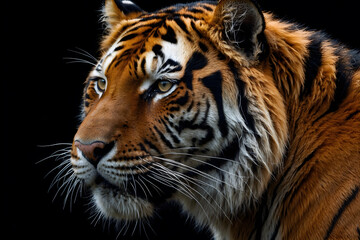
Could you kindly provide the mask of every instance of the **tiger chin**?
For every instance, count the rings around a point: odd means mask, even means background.
[[[86,79],[82,108],[82,121],[73,140],[71,159],[73,175],[91,190],[96,207],[104,217],[129,221],[151,217],[158,205],[168,201],[177,201],[200,225],[209,226],[216,239],[281,239],[358,238],[360,234],[360,56],[358,52],[347,48],[320,31],[312,31],[295,24],[278,20],[270,13],[265,13],[251,0],[223,0],[219,2],[201,2],[175,5],[149,14],[131,1],[106,0],[103,12],[107,31],[101,43],[102,55]]]

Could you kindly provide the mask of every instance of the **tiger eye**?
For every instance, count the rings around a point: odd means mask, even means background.
[[[173,85],[174,84],[169,81],[165,80],[162,80],[158,82],[158,89],[162,92],[164,93],[170,90]]]
[[[107,83],[105,79],[99,79],[97,82],[97,86],[99,90],[103,92],[104,90],[105,92],[106,87],[106,83]]]

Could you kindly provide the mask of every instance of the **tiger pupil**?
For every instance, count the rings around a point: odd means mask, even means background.
[[[171,82],[164,80],[160,81],[159,81],[158,85],[158,89],[162,92],[166,92],[169,91],[173,84]]]

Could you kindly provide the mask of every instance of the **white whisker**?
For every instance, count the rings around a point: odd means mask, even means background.
[[[212,207],[213,207],[207,199],[200,193],[188,185],[185,184],[177,178],[176,173],[173,171],[167,171],[168,169],[164,171],[163,170],[164,175],[158,175],[160,179],[164,180],[165,177],[168,177],[169,180],[181,185],[180,188],[177,186],[174,187],[175,189],[186,196],[190,199],[194,200],[202,210],[203,210],[204,214],[208,220],[210,219],[205,209],[196,197],[191,191],[191,190],[198,194],[200,196]],[[175,180],[174,178],[175,176]]]
[[[37,147],[41,147],[42,148],[47,147],[62,146],[70,146],[73,144],[71,143],[54,143],[56,144],[41,145],[37,145]]]
[[[97,63],[98,61],[98,59],[97,59],[91,54],[85,50],[77,47],[77,49],[78,51],[70,49],[68,49],[68,51],[79,54],[80,55],[87,57],[94,61],[94,63]]]
[[[69,61],[66,63],[82,63],[89,64],[95,67],[98,65],[96,64],[84,59],[72,57],[64,57],[65,60],[72,60],[74,61]]]
[[[236,190],[236,187],[209,174],[201,171],[197,169],[184,164],[170,159],[157,157],[154,157],[154,158],[165,161],[167,164],[173,166],[181,168],[188,171],[199,175],[207,179],[215,182],[219,182],[224,184],[232,188],[235,188]]]

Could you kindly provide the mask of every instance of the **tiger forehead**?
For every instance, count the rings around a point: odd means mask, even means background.
[[[199,21],[203,22],[210,21],[214,7],[214,5],[207,3],[195,3],[193,4],[181,4],[167,8],[151,14],[144,14],[137,18],[123,22],[116,31],[120,33],[115,41],[105,54],[101,61],[101,67],[104,72],[108,70],[111,66],[116,65],[123,61],[128,60],[133,57],[140,59],[140,55],[148,51],[151,51],[154,45],[162,40],[174,44],[178,44],[178,37],[176,32],[180,31],[180,35],[190,35],[188,23],[192,21],[191,27],[198,35],[199,33],[195,26],[194,21]]]

